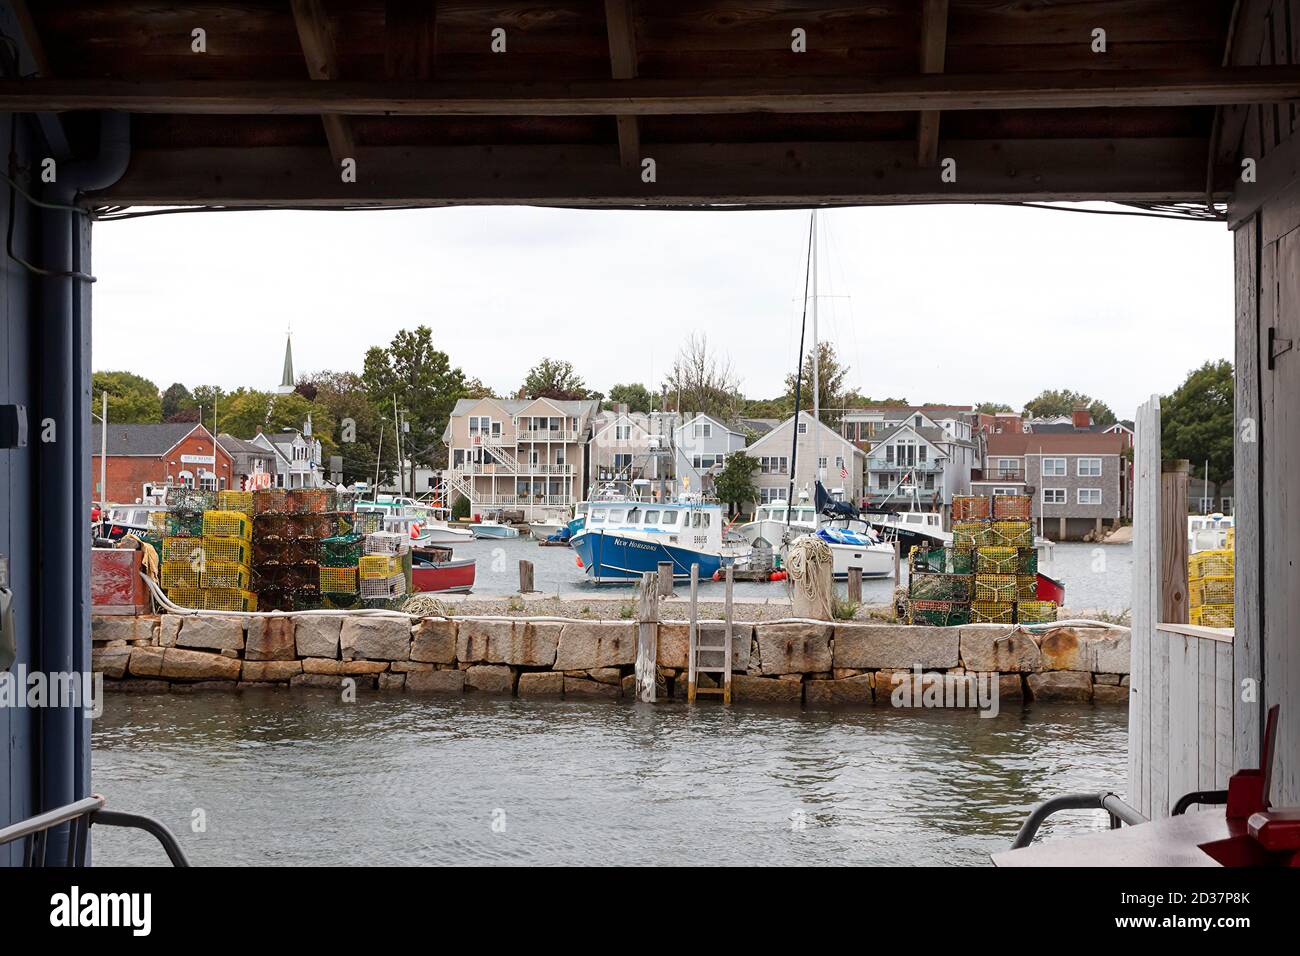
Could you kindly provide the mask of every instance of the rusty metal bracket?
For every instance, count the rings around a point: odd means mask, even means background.
[[[1270,326],[1267,332],[1268,355],[1267,366],[1268,370],[1274,370],[1276,359],[1292,349],[1294,340],[1276,337],[1276,327]]]

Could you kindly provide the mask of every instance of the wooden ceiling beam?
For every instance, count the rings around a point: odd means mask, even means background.
[[[882,203],[1061,200],[1189,201],[1204,198],[1205,139],[1117,139],[1101,140],[1044,140],[948,141],[944,150],[958,161],[958,181],[946,184],[913,162],[914,142],[657,144],[658,183],[643,183],[609,160],[606,146],[490,146],[362,149],[360,161],[370,173],[350,186],[306,158],[309,148],[137,150],[125,176],[111,188],[86,200],[90,204],[168,205],[187,204],[288,206],[510,204],[597,206],[673,206],[714,203],[803,206],[813,203]]]
[[[334,40],[320,0],[291,0],[292,11],[310,78],[319,81],[336,81],[339,76]],[[323,114],[321,118],[329,147],[336,168],[347,158],[356,158],[355,144],[347,117],[337,114]]]
[[[943,72],[947,41],[948,0],[924,0],[922,9],[920,63],[920,69],[923,74],[938,74]],[[920,112],[918,119],[917,157],[919,166],[931,168],[938,164],[940,112],[934,109]]]
[[[605,0],[605,12],[611,63],[612,77],[617,80],[633,79],[637,74],[637,59],[634,28],[630,8],[630,0]],[[638,119],[634,116],[620,115],[616,117],[620,161],[624,168],[636,168],[640,162],[640,144]]]
[[[0,111],[120,110],[143,113],[250,115],[334,113],[338,114],[580,116],[719,114],[759,112],[808,113],[1157,107],[1184,107],[1300,100],[1300,66],[1269,66],[1072,73],[945,74],[844,79],[649,79],[507,82],[397,81],[150,81],[37,79],[0,81]]]
[[[436,5],[434,0],[384,0],[385,26],[385,74],[391,80],[428,80],[433,76],[436,21]]]

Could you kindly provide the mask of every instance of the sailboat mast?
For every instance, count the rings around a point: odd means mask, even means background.
[[[788,532],[795,499],[794,494],[796,483],[798,456],[798,425],[801,406],[801,393],[804,339],[808,305],[809,283],[812,269],[813,239],[816,221],[815,210],[810,218],[808,256],[806,265],[804,297],[802,307],[799,348],[796,364],[795,375],[794,408],[795,414],[792,420],[794,424],[791,437],[792,442],[786,512],[786,524]]]
[[[816,210],[813,214],[814,223],[812,243],[811,288],[812,349],[813,428],[812,457],[814,484],[813,489],[815,502],[816,498],[816,482],[821,479],[819,472],[820,466],[819,445],[820,403],[819,372],[820,358],[818,324],[818,288]]]

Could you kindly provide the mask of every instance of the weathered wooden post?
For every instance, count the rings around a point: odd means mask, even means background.
[[[862,602],[862,568],[850,567],[847,573],[847,597],[849,601],[860,605]]]
[[[673,566],[672,562],[660,562],[657,564],[658,578],[658,594],[662,597],[673,597]]]
[[[698,639],[697,606],[698,576],[699,569],[698,564],[693,563],[690,568],[690,590],[688,640],[688,702],[692,702],[696,699],[697,683],[697,649]]]
[[[1160,512],[1161,570],[1161,584],[1160,623],[1184,624],[1189,622],[1188,569],[1188,534],[1187,507],[1189,463],[1186,459],[1161,462]]]
[[[896,537],[892,542],[893,546],[894,578],[895,591],[901,585],[901,565],[900,544]]]
[[[724,668],[723,703],[728,706],[731,702],[732,683],[733,639],[733,600],[734,568],[728,565],[725,571],[724,624]]]
[[[638,641],[635,674],[638,700],[652,704],[656,698],[658,603],[655,574],[644,572],[641,582],[638,605]]]
[[[519,560],[519,592],[525,594],[530,593],[534,591],[534,567],[532,562],[528,560]]]

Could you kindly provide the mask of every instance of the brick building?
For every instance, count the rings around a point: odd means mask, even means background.
[[[99,488],[100,474],[99,433],[96,429],[91,466],[91,480],[96,499],[116,503],[132,503],[144,499],[153,489],[182,484],[216,490],[238,487],[238,482],[232,484],[233,462],[231,455],[215,443],[209,431],[198,422],[109,425],[107,435],[107,495]]]

